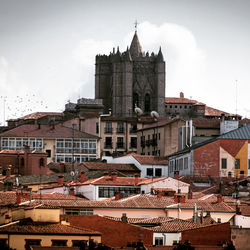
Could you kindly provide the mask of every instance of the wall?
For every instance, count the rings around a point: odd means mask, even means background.
[[[230,224],[229,222],[227,223],[223,223],[214,225],[210,225],[205,227],[188,230],[184,231],[181,233],[182,237],[182,241],[185,242],[187,239],[191,244],[192,245],[213,245],[217,247],[218,243],[229,242],[231,239],[231,233]]]
[[[40,209],[39,208],[35,209],[25,210],[25,218],[31,218],[33,221],[38,222],[59,222],[60,220],[60,210],[58,209]]]
[[[248,172],[248,141],[246,140],[243,146],[235,157],[235,159],[240,159],[240,169],[235,169],[234,174],[239,177],[240,171],[244,171],[244,176],[247,176]]]
[[[232,227],[231,230],[231,239],[234,245],[237,250],[249,250],[250,248],[250,236],[249,238],[250,232],[250,228],[244,228]]]
[[[55,139],[44,139],[43,144],[44,142],[44,152],[46,152],[46,150],[51,150],[51,157],[48,157],[47,160],[47,164],[49,164],[49,163],[54,161],[54,159],[53,159],[55,156]]]
[[[171,246],[173,245],[173,241],[180,241],[181,239],[181,233],[154,233],[154,241],[153,241],[155,245],[155,238],[158,237],[163,237],[163,245],[167,246]]]
[[[220,158],[219,141],[215,141],[210,143],[209,143],[199,147],[193,150],[193,173],[194,175],[207,176],[219,176],[220,166]]]
[[[221,147],[220,148],[220,176],[225,177],[229,176],[228,175],[228,172],[231,172],[232,176],[234,175],[234,168],[235,162],[235,158]],[[223,158],[227,159],[227,167],[226,169],[222,169],[222,165],[221,160]]]
[[[96,200],[98,196],[98,193],[96,196],[96,187],[93,185],[89,184],[89,185],[76,186],[76,194],[81,194],[87,198],[87,199],[92,200]]]
[[[81,236],[57,235],[19,235],[11,234],[10,236],[9,234],[10,248],[11,248],[19,250],[25,250],[25,239],[41,239],[41,246],[51,246],[52,244],[51,240],[63,240],[67,239],[68,240],[67,245],[68,247],[72,246],[72,240],[89,240],[90,238],[89,236]],[[101,236],[91,236],[91,240],[92,239],[93,239],[99,243],[101,242]],[[0,235],[1,238],[5,238],[8,239],[8,235],[7,234],[5,235]]]

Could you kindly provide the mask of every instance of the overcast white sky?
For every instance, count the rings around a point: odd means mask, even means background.
[[[137,18],[139,24],[138,29],[138,35],[144,51],[157,52],[161,45],[166,63],[166,96],[170,97],[179,96],[180,91],[184,92],[185,97],[192,98],[218,109],[233,113],[237,112],[245,117],[250,117],[250,100],[249,96],[250,84],[250,1],[246,0],[160,0],[156,1],[148,0],[108,0],[102,1],[88,0],[0,0],[0,123],[4,122],[4,98],[5,100],[5,119],[15,118],[36,111],[63,111],[66,100],[75,101],[80,97],[94,98],[94,72],[95,54],[109,54],[113,47],[120,46],[120,51],[129,46],[134,32],[134,23]]]

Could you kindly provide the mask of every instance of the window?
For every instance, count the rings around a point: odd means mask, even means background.
[[[7,239],[0,239],[0,249],[8,249],[7,246]]]
[[[136,133],[137,131],[137,124],[131,124],[130,129],[130,133]]]
[[[178,165],[179,170],[183,170],[183,158],[181,158],[180,160],[179,158]]]
[[[131,145],[130,143],[131,148],[137,148],[137,137],[131,137]]]
[[[162,169],[160,168],[156,168],[155,171],[155,176],[157,177],[161,177],[162,175]]]
[[[163,245],[163,237],[155,237],[155,245]]]
[[[248,159],[248,169],[250,169],[250,159]]]
[[[51,150],[46,150],[47,156],[49,159],[51,156]]]
[[[41,244],[41,239],[25,239],[25,249],[30,250],[31,248],[31,246],[40,246]]]
[[[105,137],[105,148],[112,148],[112,137]]]
[[[136,194],[140,193],[140,188],[136,187],[99,187],[98,190],[99,198],[107,198],[115,196],[115,192],[118,191],[119,191],[120,197],[126,197],[132,194]]]
[[[97,121],[96,126],[96,134],[100,133],[99,132],[99,123]]]
[[[84,247],[79,249],[86,249],[87,247],[87,241],[85,240],[72,240],[72,246],[75,247]]]
[[[117,148],[124,148],[123,137],[117,137]]]
[[[147,168],[147,176],[153,176],[153,168]]]
[[[188,169],[188,157],[185,157],[184,160],[184,169]]]
[[[51,240],[52,242],[52,246],[67,246],[67,240]]]
[[[221,167],[222,169],[226,169],[227,167],[227,159],[226,158],[222,158],[221,161]]]
[[[145,103],[144,107],[145,105],[144,110],[145,112],[149,112],[150,110],[150,95],[147,93],[145,96],[145,101],[144,105]]]
[[[117,133],[124,133],[123,123],[122,122],[118,122],[117,125]]]
[[[21,158],[21,166],[24,166],[24,158]]]
[[[138,107],[139,107],[139,95],[137,93],[133,93],[133,108],[132,106],[133,112],[135,108]]]
[[[106,122],[105,133],[112,133],[112,122]]]
[[[68,215],[93,215],[93,209],[84,209],[72,208],[70,209],[65,209],[65,214]]]
[[[240,159],[236,158],[238,159],[235,159],[235,169],[240,169]]]

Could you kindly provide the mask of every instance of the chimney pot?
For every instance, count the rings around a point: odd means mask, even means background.
[[[117,189],[115,192],[115,200],[119,200],[120,198],[119,191]]]
[[[184,93],[182,92],[180,92],[180,98],[184,98]]]
[[[65,165],[64,161],[60,161],[59,164],[59,172],[62,173],[66,172],[65,169]]]
[[[63,175],[59,175],[58,178],[58,185],[63,185],[64,181],[64,176]]]
[[[111,175],[112,181],[116,181],[117,177],[117,173],[116,172],[112,172]]]
[[[73,196],[75,195],[75,191],[74,187],[70,187],[70,189],[69,194]]]
[[[160,198],[158,199],[162,198],[162,192],[158,191],[157,194],[157,198]]]
[[[222,201],[222,195],[218,195],[217,198],[217,203],[221,203]]]

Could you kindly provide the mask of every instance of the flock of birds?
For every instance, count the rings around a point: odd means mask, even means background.
[[[26,115],[35,112],[40,112],[47,111],[48,107],[48,106],[45,101],[40,99],[39,96],[33,93],[34,94],[26,94],[23,96],[19,95],[15,96],[0,96],[0,124],[1,126],[5,125],[5,121],[11,119],[15,119]]]

